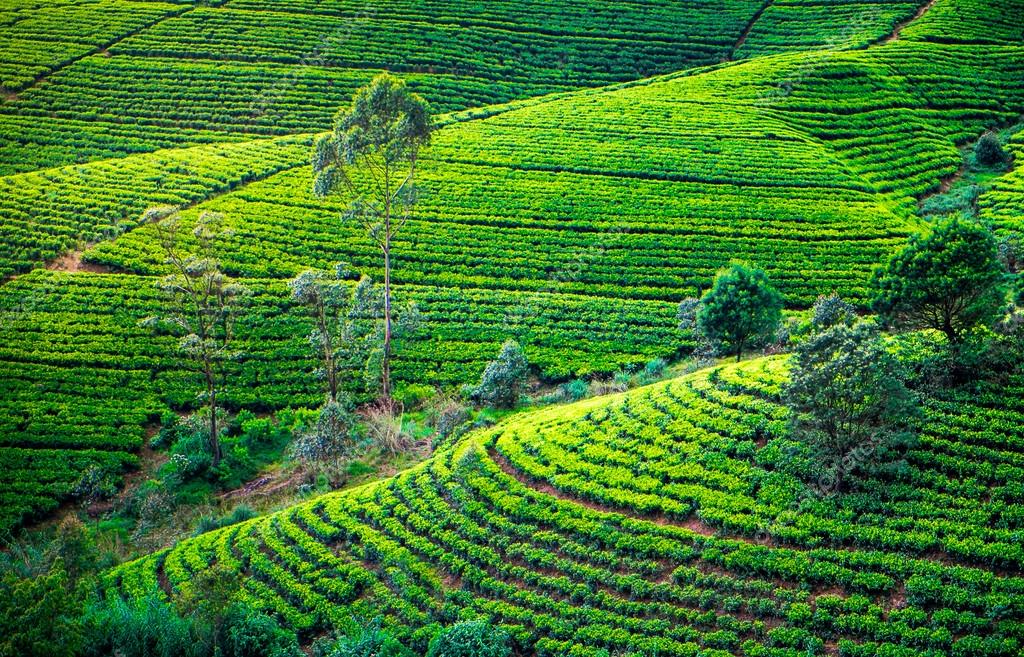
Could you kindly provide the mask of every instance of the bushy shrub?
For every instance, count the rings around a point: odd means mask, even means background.
[[[448,399],[437,408],[435,424],[436,433],[433,443],[435,449],[464,432],[466,425],[470,418],[469,410],[461,403],[455,399]]]
[[[992,167],[1005,164],[1007,156],[997,136],[990,132],[983,135],[975,145],[974,150],[974,155],[976,163],[985,167]]]
[[[560,392],[563,399],[570,401],[577,401],[582,399],[588,395],[590,386],[586,380],[580,379],[576,379],[560,386]]]
[[[663,376],[667,367],[667,362],[661,358],[655,358],[648,361],[644,366],[642,373],[647,381],[655,381]]]
[[[832,294],[819,296],[812,308],[811,323],[816,330],[824,330],[840,324],[849,324],[855,317],[855,308],[840,297],[837,293],[833,292]]]
[[[459,623],[442,630],[431,640],[426,657],[510,657],[512,653],[511,638],[507,631],[482,620]]]
[[[277,620],[246,605],[235,605],[229,613],[220,641],[224,657],[303,657],[295,633],[282,628]]]
[[[520,345],[515,340],[508,340],[503,345],[497,358],[487,365],[477,386],[468,390],[469,397],[477,403],[502,408],[513,408],[519,401],[525,389],[529,370],[529,364]]]
[[[356,452],[358,445],[358,437],[355,431],[355,417],[348,405],[338,401],[328,401],[320,408],[315,427],[296,436],[290,448],[290,453],[293,458],[308,465],[351,458]]]
[[[413,653],[380,628],[379,622],[375,621],[367,625],[354,628],[346,635],[330,641],[321,641],[314,645],[313,650],[314,657],[413,657]]]
[[[245,521],[256,517],[257,513],[249,505],[242,504],[233,509],[231,513],[223,517],[209,516],[202,516],[197,524],[194,535],[198,535]]]
[[[194,615],[178,615],[172,607],[154,595],[129,601],[117,597],[100,603],[87,610],[85,618],[88,629],[88,639],[84,653],[88,657],[105,657],[111,655],[122,657],[205,657],[213,648],[212,628]]]

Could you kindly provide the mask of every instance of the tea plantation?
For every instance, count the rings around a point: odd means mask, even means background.
[[[295,633],[307,655],[316,641],[370,618],[417,655],[427,655],[437,629],[479,617],[511,633],[515,657],[1020,657],[1024,650],[1024,380],[999,358],[956,345],[968,371],[997,363],[993,377],[972,388],[942,385],[965,372],[928,371],[914,440],[895,467],[853,480],[842,494],[819,496],[802,476],[816,469],[810,450],[793,435],[783,391],[815,301],[834,292],[860,317],[879,311],[873,272],[944,215],[979,219],[998,248],[1004,321],[972,335],[1003,339],[1021,326],[1024,194],[1024,0],[380,0],[0,0],[0,598],[9,591],[7,571],[65,552],[14,550],[13,538],[67,529],[61,520],[77,513],[122,553],[96,569],[105,599],[180,601],[202,575],[226,570],[241,577],[243,601]],[[275,510],[210,532],[184,524],[174,536],[142,539],[110,509],[137,505],[131,486],[153,490],[172,455],[154,444],[204,403],[201,380],[177,338],[146,321],[170,311],[160,280],[171,271],[159,228],[144,217],[152,206],[178,207],[188,249],[199,218],[220,215],[228,229],[218,266],[250,292],[233,328],[220,409],[279,429],[278,418],[324,404],[315,315],[295,301],[288,281],[310,268],[384,280],[379,235],[344,217],[352,198],[313,194],[312,147],[354,92],[388,70],[428,101],[436,127],[417,161],[415,208],[389,247],[396,304],[415,303],[423,318],[413,335],[397,338],[392,369],[396,396],[458,405],[474,427],[454,440],[415,435],[416,456],[386,464],[387,478],[343,491],[326,475],[306,477],[285,440],[258,475],[295,489]],[[754,358],[733,364],[708,359],[698,330],[681,325],[680,302],[706,293],[721,269],[737,261],[764,270],[792,321],[765,335]],[[510,338],[529,362],[528,411],[485,408],[469,389]],[[220,473],[180,485],[211,515],[252,491]],[[563,384],[625,389],[651,364],[671,380],[573,403]],[[362,369],[342,367],[340,392],[358,406],[374,401]],[[95,472],[132,483],[90,507],[81,488]],[[997,164],[979,166],[975,144],[1002,141]],[[352,419],[364,432],[376,407],[360,406]],[[5,601],[0,600],[0,657],[7,653]],[[416,422],[439,410],[409,403]]]
[[[1022,468],[1020,382],[979,399],[928,399],[919,446],[905,455],[909,465],[896,481],[865,480],[845,496],[821,498],[808,492],[801,481],[774,467],[779,453],[801,448],[788,439],[777,394],[786,374],[785,360],[770,359],[717,368],[622,395],[515,417],[493,429],[476,433],[393,479],[346,493],[331,494],[291,509],[202,536],[110,572],[107,585],[132,597],[156,590],[168,594],[216,562],[245,571],[245,597],[312,635],[344,622],[352,612],[385,615],[387,628],[420,650],[436,624],[447,624],[470,611],[508,627],[523,653],[545,655],[653,654],[666,655],[1019,655],[1024,637],[1024,584],[1020,541]]]

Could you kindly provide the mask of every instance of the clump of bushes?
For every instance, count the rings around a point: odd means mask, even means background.
[[[974,150],[974,157],[976,164],[984,167],[991,168],[1005,165],[1008,160],[1008,156],[1004,149],[998,137],[993,132],[988,132],[981,137],[975,145]]]
[[[426,657],[511,657],[512,651],[511,638],[507,631],[481,620],[458,623],[442,630],[430,641]]]
[[[468,397],[476,403],[497,408],[511,408],[517,405],[525,391],[529,373],[529,365],[521,346],[514,340],[508,340],[503,345],[496,359],[487,365],[477,386],[464,389]]]

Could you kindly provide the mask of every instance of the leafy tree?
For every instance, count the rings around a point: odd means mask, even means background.
[[[736,263],[718,273],[711,288],[702,298],[696,314],[696,328],[720,350],[727,354],[735,353],[739,362],[745,348],[772,339],[780,322],[783,303],[782,297],[771,285],[764,271]]]
[[[245,306],[249,291],[222,272],[219,256],[222,241],[230,234],[224,228],[222,215],[206,212],[200,215],[191,233],[196,249],[195,253],[185,253],[181,239],[179,215],[172,210],[158,208],[146,212],[148,216],[164,216],[155,223],[160,243],[172,272],[157,284],[169,301],[167,315],[145,319],[143,324],[179,336],[179,350],[201,375],[205,384],[205,392],[200,397],[208,406],[209,447],[214,468],[219,464],[222,456],[218,423],[218,400],[227,386],[228,364],[241,354],[234,347],[234,329],[237,317]]]
[[[810,448],[816,472],[820,473],[819,488],[826,493],[841,489],[848,476],[859,470],[867,470],[883,462],[895,447],[906,442],[912,435],[909,423],[917,412],[916,399],[905,386],[898,364],[884,346],[877,328],[867,323],[850,326],[840,323],[822,332],[814,334],[797,348],[792,364],[791,381],[783,393],[791,414],[792,436]]]
[[[872,307],[889,323],[911,329],[934,329],[943,332],[951,344],[960,344],[966,333],[976,326],[993,321],[1001,314],[1007,299],[1003,283],[1005,276],[996,240],[988,230],[974,222],[953,218],[940,223],[926,236],[913,236],[908,246],[892,258],[886,267],[876,271],[872,282],[877,294]]]
[[[512,657],[511,638],[507,631],[482,620],[459,623],[442,630],[430,641],[426,657]]]
[[[308,270],[303,272],[289,282],[293,300],[306,306],[314,320],[315,325],[309,339],[323,361],[323,371],[327,386],[328,402],[338,402],[338,353],[341,348],[337,327],[339,310],[346,304],[348,296],[348,289],[336,280],[329,280],[323,272]]]
[[[40,576],[23,578],[12,572],[4,572],[0,578],[0,657],[73,657],[82,644],[83,630],[79,614],[82,598],[72,585],[62,562],[58,560],[48,572]]]
[[[181,615],[202,618],[211,628],[215,652],[219,647],[220,641],[226,629],[230,617],[238,600],[239,593],[242,587],[242,574],[237,570],[224,563],[218,563],[212,567],[198,571],[191,579],[181,585],[175,604],[177,610]]]
[[[350,107],[339,111],[332,132],[315,141],[313,157],[314,193],[321,198],[335,192],[343,192],[351,203],[348,216],[359,221],[383,256],[384,288],[384,330],[381,358],[381,395],[386,401],[391,397],[390,364],[392,345],[392,241],[410,217],[415,203],[415,179],[420,149],[428,145],[433,127],[427,103],[419,96],[409,91],[402,81],[384,73],[356,93]]]
[[[500,408],[511,408],[517,404],[525,389],[529,370],[529,364],[518,342],[508,339],[503,345],[497,358],[486,366],[479,384],[469,390],[469,397],[476,402]]]

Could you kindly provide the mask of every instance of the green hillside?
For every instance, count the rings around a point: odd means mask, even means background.
[[[784,409],[777,404],[786,361],[765,359],[709,370],[628,393],[519,416],[443,450],[421,466],[378,484],[322,497],[285,511],[197,537],[111,572],[107,585],[133,597],[157,590],[167,595],[214,563],[243,570],[245,598],[311,636],[345,622],[352,612],[385,616],[386,626],[419,651],[435,624],[447,624],[469,610],[510,628],[522,652],[541,655],[732,655],[1018,655],[1024,640],[1020,496],[1024,475],[1019,427],[1024,420],[1020,381],[980,397],[927,399],[919,446],[905,454],[909,466],[887,481],[867,479],[842,496],[819,498],[778,465],[781,452],[802,460],[801,447],[787,438]]]
[[[0,657],[1024,657],[1024,0],[0,0]]]
[[[691,343],[676,329],[675,302],[707,288],[716,269],[736,258],[764,267],[793,309],[805,308],[829,290],[864,304],[871,270],[923,226],[915,213],[918,199],[940,189],[962,166],[961,146],[1024,113],[1024,44],[1004,17],[1015,9],[939,0],[887,41],[898,13],[914,16],[915,5],[877,2],[875,20],[858,23],[863,32],[814,46],[793,29],[787,46],[773,36],[800,9],[819,37],[838,27],[857,3],[730,5],[730,13],[636,3],[613,16],[585,2],[558,6],[563,32],[550,32],[550,4],[471,6],[457,22],[443,3],[407,3],[365,20],[420,30],[505,31],[556,36],[553,48],[584,48],[571,79],[557,81],[539,44],[516,75],[484,57],[473,75],[497,95],[435,105],[452,109],[718,61],[741,40],[739,51],[811,50],[752,58],[597,89],[567,92],[448,115],[423,161],[418,212],[396,244],[399,293],[417,301],[427,320],[419,339],[396,363],[400,383],[451,385],[473,380],[507,336],[518,337],[541,376],[549,380],[602,373],[685,352]],[[0,459],[12,473],[50,473],[47,461],[73,450],[108,450],[90,457],[128,461],[165,410],[192,407],[193,383],[166,340],[157,339],[137,324],[161,308],[153,287],[163,262],[151,227],[139,226],[140,210],[155,204],[187,205],[186,221],[207,210],[223,213],[234,232],[225,266],[257,291],[256,304],[243,326],[242,384],[227,397],[231,407],[267,411],[315,403],[318,393],[307,346],[308,320],[289,302],[285,279],[304,269],[348,261],[359,271],[379,278],[377,258],[363,233],[337,219],[346,202],[311,198],[307,134],[255,139],[264,133],[307,131],[326,126],[331,112],[375,69],[346,60],[345,46],[317,65],[297,59],[305,38],[301,29],[244,31],[259,8],[233,2],[223,6],[162,5],[166,18],[141,12],[153,25],[102,23],[110,47],[57,70],[2,104],[13,141],[0,149],[0,165],[21,173],[0,177],[0,276],[18,275],[81,245],[85,271],[69,274],[34,272],[0,287],[5,398],[0,407]],[[5,525],[52,508],[69,492],[82,468],[62,466],[61,474],[33,476],[34,496],[4,506]],[[658,48],[675,38],[716,45],[705,58],[672,47],[667,59],[644,55],[642,71],[601,60],[635,31],[637,48]],[[982,213],[1007,232],[1021,228],[1013,171],[980,200]],[[351,7],[293,4],[264,12],[270,23],[362,20]],[[282,91],[274,129],[251,129],[230,99],[249,100],[256,87]],[[474,88],[440,71],[397,66],[427,96],[442,79],[468,94]],[[34,24],[89,33],[79,22],[44,21],[51,10],[11,8],[11,26]],[[327,96],[305,85],[318,76],[348,76]],[[250,74],[277,66],[290,82],[282,86]],[[695,24],[694,34],[717,34],[702,41],[676,30],[678,15]],[[255,40],[269,50],[247,60],[236,49]],[[949,12],[969,15],[959,40]],[[53,168],[70,152],[90,163]],[[127,75],[101,83],[100,67]],[[971,35],[977,25],[994,26],[983,40]],[[77,256],[62,266],[81,270]]]

